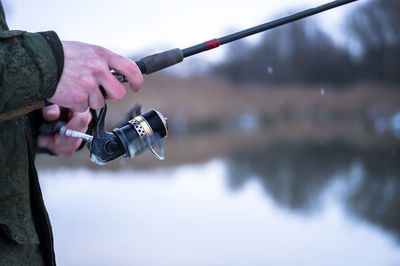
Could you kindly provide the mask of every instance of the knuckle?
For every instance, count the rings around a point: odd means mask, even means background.
[[[79,79],[79,85],[80,87],[85,90],[89,89],[93,89],[93,88],[97,87],[97,83],[93,77],[89,76],[84,76]]]
[[[135,64],[135,63],[131,61],[127,64],[126,64],[125,68],[128,72],[132,74],[136,74],[138,70],[138,68]]]
[[[94,97],[93,100],[90,101],[90,103],[89,107],[97,110],[102,108],[105,104],[104,98],[103,98],[99,96],[98,97]]]
[[[81,105],[85,103],[85,101],[86,103],[88,98],[87,94],[83,93],[76,93],[73,98],[74,102],[80,106]]]
[[[100,62],[96,71],[97,74],[101,76],[109,75],[110,73],[108,69],[109,68],[104,65],[105,64],[100,64]]]
[[[105,66],[104,62],[100,61],[95,61],[94,63],[93,61],[93,66],[92,71],[97,74],[104,74],[108,72],[108,71]]]
[[[88,108],[88,104],[86,103],[80,107],[78,111],[81,112],[87,109]]]
[[[80,127],[83,128],[87,126],[90,122],[91,121],[91,117],[87,116],[89,115],[85,115],[81,117],[79,121]]]
[[[95,67],[94,61],[92,60],[86,60],[88,61],[84,61],[82,64],[82,67],[85,69],[90,71],[91,73]]]
[[[74,111],[79,112],[84,112],[88,107],[88,102],[86,101],[87,102],[79,103],[80,104],[76,103],[73,109]]]
[[[103,108],[103,107],[105,104],[104,100],[102,99],[96,103],[96,108],[99,109]]]
[[[99,74],[97,73],[102,73],[106,72],[105,65],[102,61],[97,58],[98,59],[90,60],[84,63],[84,67],[92,73]]]
[[[101,46],[95,45],[93,45],[93,49],[96,54],[101,57],[105,57],[106,56],[108,52],[107,49]]]

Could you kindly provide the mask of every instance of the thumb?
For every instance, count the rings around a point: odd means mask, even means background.
[[[46,121],[49,122],[55,121],[59,119],[60,117],[60,107],[56,104],[54,104],[43,108],[42,111],[43,116]]]

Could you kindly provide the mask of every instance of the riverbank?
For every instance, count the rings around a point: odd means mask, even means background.
[[[340,88],[317,86],[313,87],[301,86],[271,87],[233,85],[225,81],[200,78],[184,79],[156,75],[146,78],[143,88],[138,94],[128,92],[125,100],[120,102],[108,102],[109,110],[106,121],[109,128],[118,122],[134,103],[141,102],[146,109],[153,108],[162,112],[169,120],[170,135],[165,142],[167,153],[167,161],[159,162],[149,154],[143,155],[133,161],[122,158],[106,167],[115,169],[130,166],[142,168],[173,165],[203,161],[215,157],[226,157],[233,153],[250,150],[269,143],[284,142],[292,143],[313,142],[322,144],[337,141],[362,147],[389,146],[396,147],[399,141],[392,128],[391,119],[400,109],[400,89],[361,84]],[[84,151],[71,158],[48,156],[38,156],[38,165],[45,168],[62,166],[99,168],[90,162],[88,152]]]

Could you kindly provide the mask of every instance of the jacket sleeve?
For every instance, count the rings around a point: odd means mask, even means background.
[[[53,32],[32,33],[21,31],[2,30],[0,33],[0,114],[14,110],[29,104],[35,101],[51,97],[55,92],[57,85],[62,73],[64,61],[64,57],[62,45],[57,35]]]

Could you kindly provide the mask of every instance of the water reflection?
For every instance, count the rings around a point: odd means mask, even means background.
[[[376,131],[380,133],[389,132],[393,132],[393,133],[396,137],[400,138],[400,112],[397,112],[397,113],[391,116],[380,116],[374,119],[374,127]]]
[[[236,193],[226,187],[226,182],[230,177],[230,164],[224,160],[214,160],[209,162],[195,165],[178,166],[173,168],[145,171],[98,172],[82,169],[45,170],[40,172],[43,191],[53,225],[58,266],[73,265],[98,266],[105,265],[149,265],[202,266],[225,265],[239,266],[256,265],[390,265],[400,265],[400,247],[384,232],[371,225],[350,218],[331,188],[320,196],[320,209],[316,215],[304,216],[283,208],[265,194],[258,181],[249,182]]]
[[[93,170],[75,168],[46,167],[40,173],[43,190],[55,233],[56,249],[58,265],[176,265],[244,265],[400,265],[400,216],[398,212],[400,185],[400,144],[396,138],[384,135],[368,138],[368,135],[354,135],[347,141],[336,138],[298,138],[284,137],[284,133],[292,131],[294,135],[299,131],[288,128],[275,134],[260,134],[257,127],[253,128],[259,118],[252,113],[246,113],[247,118],[252,122],[243,127],[244,134],[229,135],[225,132],[211,136],[193,136],[187,139],[179,139],[179,144],[186,149],[171,152],[177,158],[163,167],[138,170],[132,167],[110,167]],[[201,150],[206,150],[206,156],[190,161],[181,160],[180,154],[191,159]],[[212,153],[213,149],[221,153]]]
[[[365,147],[361,148],[345,143],[333,142],[329,143],[305,143],[297,144],[279,143],[254,150],[237,154],[230,159],[230,188],[239,189],[251,178],[255,178],[262,186],[266,194],[271,196],[280,206],[303,213],[307,213],[317,210],[320,205],[320,199],[323,192],[336,182],[341,181],[344,185],[340,191],[336,191],[336,197],[341,198],[350,213],[362,219],[377,225],[394,234],[400,241],[400,157],[398,153],[400,149],[399,145],[370,148]]]

